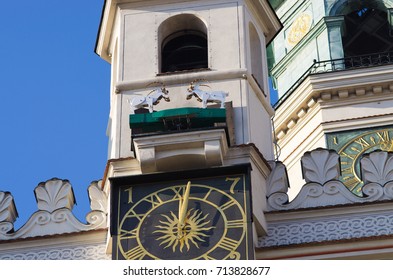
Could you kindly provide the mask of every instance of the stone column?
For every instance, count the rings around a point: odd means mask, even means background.
[[[329,46],[331,60],[340,59],[344,57],[344,52],[342,40],[342,35],[345,31],[344,16],[332,16],[328,17],[325,17],[325,21],[327,28],[328,32]],[[342,66],[344,65],[342,64],[338,65],[337,66],[337,67]]]

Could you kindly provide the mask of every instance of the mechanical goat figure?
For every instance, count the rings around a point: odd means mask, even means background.
[[[157,84],[161,85],[157,87],[148,93],[146,97],[144,96],[136,96],[132,98],[129,102],[132,107],[136,109],[146,107],[148,107],[150,113],[154,112],[153,111],[153,105],[157,105],[163,97],[165,101],[169,102],[170,101],[169,94],[168,96],[169,91],[166,89],[164,83],[155,82],[150,84],[146,87],[148,87],[153,84]]]
[[[192,82],[191,81],[190,85],[187,90],[187,99],[191,99],[193,95],[194,96],[196,97],[198,101],[202,102],[202,107],[206,109],[208,101],[209,102],[213,102],[220,103],[220,108],[224,108],[225,103],[225,99],[228,95],[228,93],[223,91],[205,91],[199,88],[202,86],[206,86],[209,87],[208,85],[202,84],[202,80],[196,80]]]

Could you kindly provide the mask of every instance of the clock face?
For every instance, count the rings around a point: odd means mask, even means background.
[[[341,162],[341,171],[342,169],[341,179],[348,189],[358,195],[362,195],[361,188],[362,190],[363,183],[361,179],[360,168],[360,160],[363,155],[376,150],[389,151],[393,151],[393,127],[386,127],[384,128],[380,128],[365,130],[359,130],[330,134],[327,137],[328,148],[336,150],[340,156]]]
[[[116,195],[116,204],[117,209],[113,209],[112,231],[114,243],[113,258],[118,259],[244,259],[253,258],[250,210],[250,192],[246,173],[230,174],[165,181],[155,181],[157,176],[151,177],[141,176],[149,182],[126,184],[123,177],[123,183],[119,184],[112,181],[113,195]],[[135,176],[127,178],[129,182],[135,182]],[[187,181],[190,181],[189,192],[187,195]]]

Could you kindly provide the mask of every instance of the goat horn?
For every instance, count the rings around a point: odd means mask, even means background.
[[[146,85],[145,88],[147,88],[151,86],[152,85],[158,84],[163,86],[164,88],[165,86],[165,84],[164,83],[155,81],[156,82],[152,82]]]

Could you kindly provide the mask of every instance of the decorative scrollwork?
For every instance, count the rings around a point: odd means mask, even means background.
[[[88,224],[84,224],[77,219],[72,212],[75,200],[71,184],[67,180],[63,180],[55,178],[41,183],[35,188],[35,193],[39,210],[31,215],[28,221],[19,229],[15,231],[13,228],[13,223],[17,215],[12,196],[8,193],[0,192],[0,240],[7,240],[66,233],[84,231],[107,227],[107,212],[105,211],[107,206],[107,197],[100,189],[101,181],[93,182],[89,190],[89,195],[92,205],[92,209],[96,209],[87,214],[87,220]]]
[[[384,193],[384,191],[380,184],[374,183],[368,183],[362,187],[362,192],[364,196],[365,197],[369,199],[373,198],[373,200],[377,200],[383,197]]]
[[[287,194],[285,193],[274,193],[268,197],[268,204],[271,209],[278,210],[282,210],[284,205],[288,204],[289,198]]]
[[[384,193],[387,199],[393,199],[393,182],[389,182],[385,184],[383,189],[384,191]]]
[[[86,215],[86,219],[89,224],[90,225],[96,227],[94,228],[98,228],[102,226],[105,227],[107,217],[106,213],[99,211],[91,211]]]
[[[0,237],[2,234],[6,234],[12,231],[14,227],[13,228],[13,223],[9,222],[0,222]]]
[[[35,218],[37,224],[41,226],[48,224],[51,222],[51,214],[49,212],[43,211],[38,211]]]

